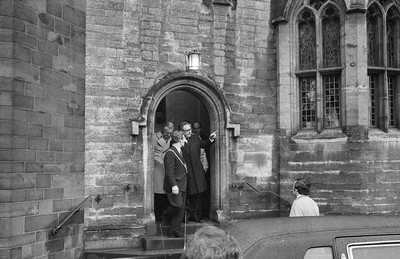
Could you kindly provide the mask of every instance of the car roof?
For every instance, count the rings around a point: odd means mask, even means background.
[[[333,247],[335,239],[341,237],[376,235],[389,235],[400,234],[400,217],[374,216],[321,216],[319,217],[291,217],[252,219],[233,222],[224,228],[229,233],[235,237],[238,241],[245,258],[288,258],[293,259],[298,258],[302,258],[309,247],[324,247],[328,246]]]

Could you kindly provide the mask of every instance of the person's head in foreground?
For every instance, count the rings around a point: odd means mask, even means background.
[[[182,255],[180,259],[242,259],[240,249],[236,240],[234,237],[228,234],[223,230],[217,227],[213,226],[204,226],[196,231],[194,235],[188,242],[187,246]]]

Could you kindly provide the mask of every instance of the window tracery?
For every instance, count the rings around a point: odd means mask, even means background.
[[[311,7],[304,9],[298,16],[298,74],[300,97],[300,128],[305,129],[317,129],[317,122],[321,120],[323,128],[335,128],[340,127],[341,115],[340,95],[341,75],[341,26],[340,13],[336,6],[327,3],[331,1],[306,1],[305,4]],[[318,33],[322,37],[317,37]],[[318,99],[323,100],[318,103]],[[323,111],[318,114],[318,110]]]
[[[400,60],[399,56],[400,46],[400,8],[398,1],[388,0],[378,0],[371,3],[367,12],[367,27],[368,65],[368,69],[370,96],[369,115],[370,121],[370,127],[376,127],[386,131],[391,127],[395,127],[399,128],[400,116],[399,112],[400,76]]]
[[[400,0],[368,0],[367,12],[362,8],[353,9],[341,0],[303,0],[292,3],[286,18],[288,18],[288,27],[282,23],[283,33],[280,37],[283,43],[279,52],[283,57],[290,57],[288,61],[284,61],[277,67],[286,74],[280,80],[282,90],[281,101],[286,104],[290,101],[290,111],[297,110],[295,115],[281,108],[282,117],[281,124],[290,134],[294,134],[300,130],[307,130],[307,137],[310,130],[320,133],[326,129],[333,128],[340,128],[348,135],[358,131],[367,132],[364,127],[375,127],[387,132],[392,126],[400,129]],[[352,30],[350,22],[355,21],[367,30],[358,31]],[[368,83],[369,79],[369,97],[363,88],[353,89],[355,82],[363,86]],[[295,71],[294,75],[288,71]],[[353,103],[352,98],[358,101]],[[364,69],[368,74],[362,73]],[[352,33],[357,33],[353,38]],[[293,101],[292,96],[297,96]]]
[[[367,15],[367,25],[368,47],[368,65],[371,66],[375,66],[379,65],[379,40],[380,36],[378,34],[379,32],[377,28],[379,27],[379,22],[381,18],[379,14],[380,13],[378,7],[374,5],[369,8]]]
[[[340,65],[340,21],[338,13],[336,9],[331,7],[328,7],[323,14],[322,21],[323,26],[322,30],[323,46],[323,63],[324,67],[334,67]]]
[[[299,60],[300,70],[303,70],[315,68],[316,64],[316,35],[315,18],[310,10],[306,10],[299,16]]]
[[[311,6],[317,10],[319,10],[323,4],[327,2],[329,0],[310,0],[309,3],[310,7]]]

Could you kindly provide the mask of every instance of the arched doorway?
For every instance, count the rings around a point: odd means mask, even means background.
[[[139,134],[138,144],[142,144],[143,176],[144,200],[145,217],[151,213],[153,209],[153,186],[152,182],[154,165],[152,140],[157,127],[157,110],[167,96],[173,96],[173,93],[180,92],[191,95],[203,105],[209,117],[209,131],[218,131],[218,136],[213,148],[216,150],[210,156],[210,161],[212,164],[213,170],[210,175],[210,218],[216,221],[217,217],[216,211],[219,210],[229,211],[229,205],[227,196],[230,179],[231,165],[229,161],[229,154],[234,148],[233,137],[237,135],[239,131],[237,125],[230,122],[230,109],[228,103],[216,83],[206,77],[196,73],[186,72],[178,72],[180,73],[170,74],[161,79],[150,89],[143,102],[141,109],[141,114],[135,121],[141,126]]]
[[[186,91],[178,90],[170,93],[161,100],[156,110],[154,125],[155,129],[155,133],[161,131],[166,122],[172,122],[175,126],[175,130],[179,129],[181,121],[187,121],[192,125],[193,135],[198,133],[195,129],[201,125],[201,130],[199,137],[204,140],[207,139],[210,134],[210,117],[206,106],[194,95]],[[204,219],[210,219],[210,181],[210,175],[215,173],[215,161],[213,160],[215,149],[213,146],[202,149],[204,155],[201,160],[203,163],[203,167],[205,170],[205,176],[208,188],[202,195],[202,212],[199,216]],[[160,199],[154,199],[154,207],[156,207],[156,201],[157,203],[158,211],[165,206],[166,198]],[[157,145],[157,150],[159,150],[160,146],[157,142],[159,138],[153,145]],[[155,170],[155,174],[160,174],[160,169]],[[159,192],[159,187],[155,189]],[[159,186],[159,183],[154,183],[158,186]]]

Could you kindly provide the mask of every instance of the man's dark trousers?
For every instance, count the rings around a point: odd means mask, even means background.
[[[187,199],[188,201],[189,216],[189,220],[198,221],[200,221],[202,218],[202,205],[203,193],[200,193],[196,194],[188,195]]]
[[[175,233],[179,233],[180,226],[184,218],[185,210],[186,196],[186,192],[182,192],[182,207],[172,206],[170,202],[170,204],[166,210],[164,212],[162,217],[168,221],[170,221],[168,233],[171,235]]]

